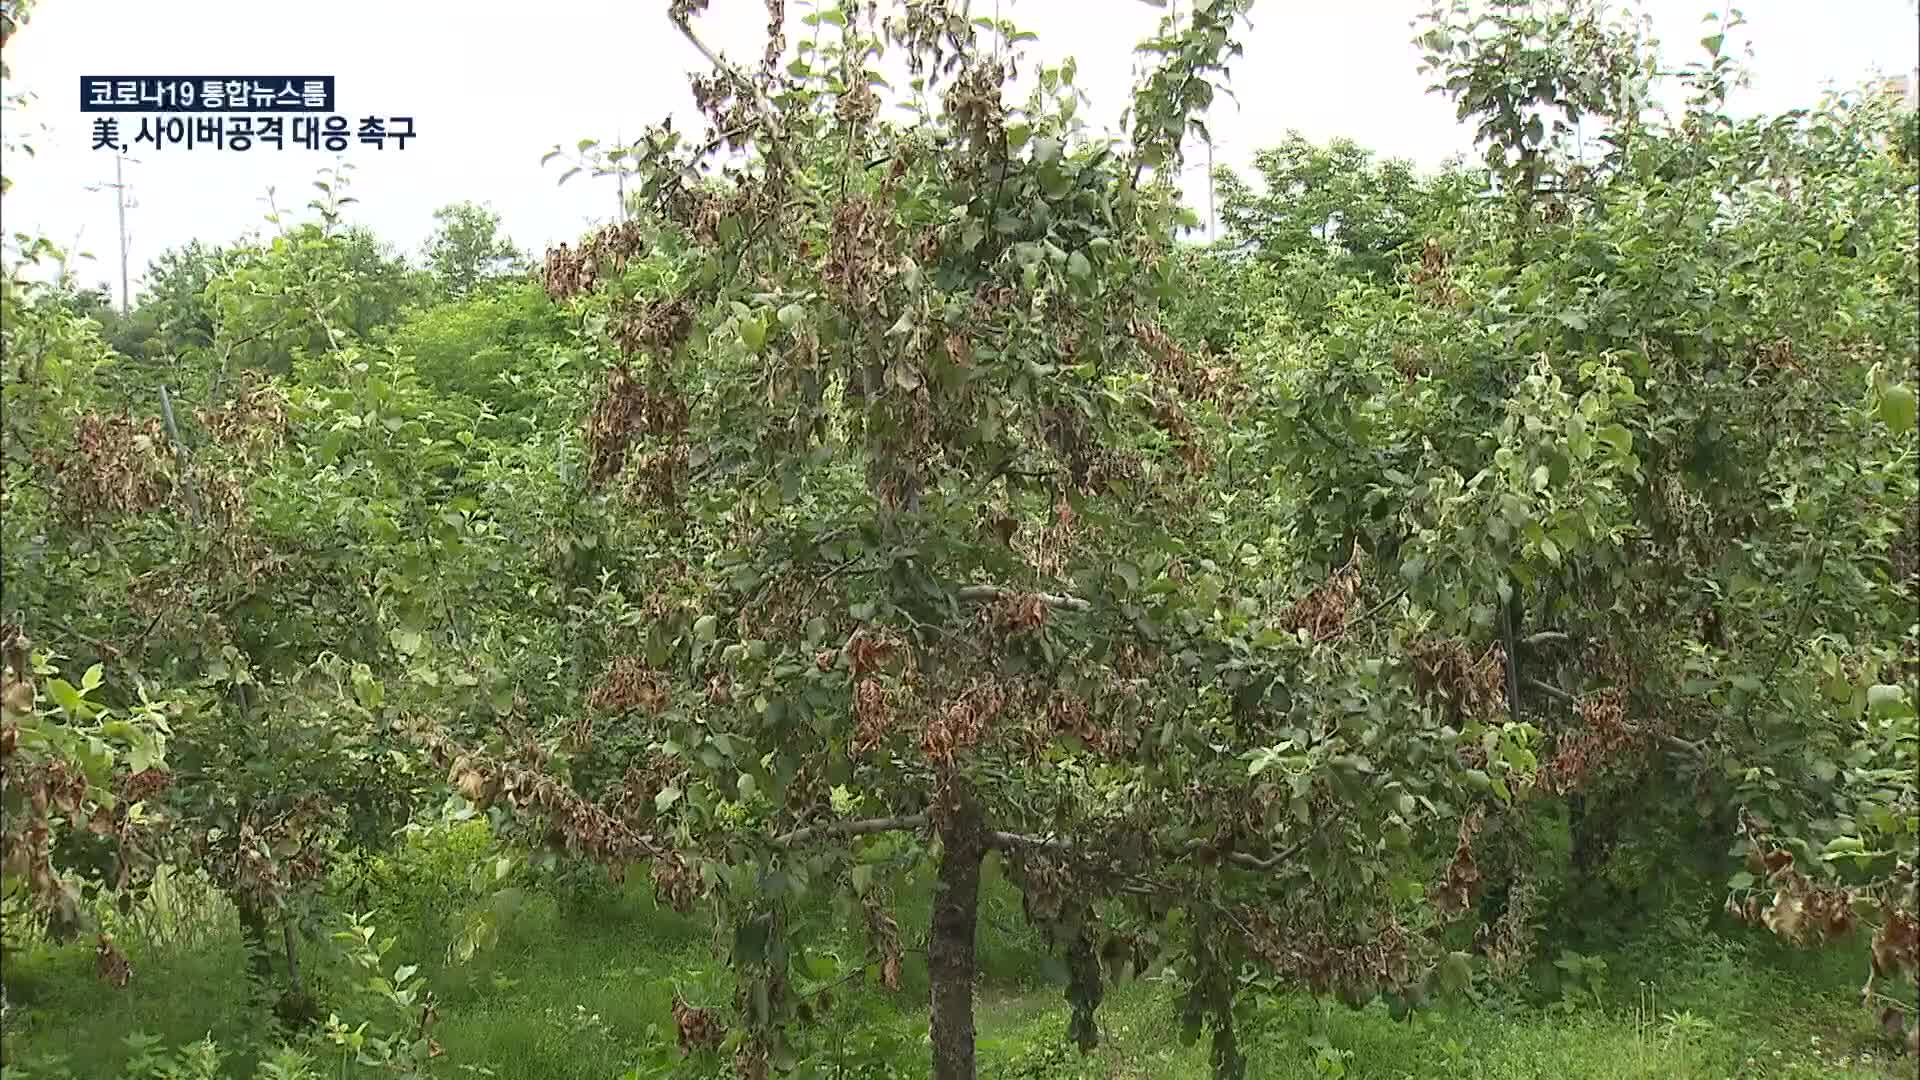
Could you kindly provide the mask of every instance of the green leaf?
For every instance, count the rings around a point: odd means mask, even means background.
[[[1913,709],[1908,702],[1905,687],[1889,684],[1875,684],[1867,689],[1867,702],[1870,713],[1876,717],[1890,717],[1910,715]]]
[[[1913,429],[1916,423],[1916,396],[1914,391],[1903,384],[1896,383],[1885,386],[1880,394],[1879,416],[1897,434],[1902,434]]]
[[[50,693],[58,706],[72,715],[78,716],[83,714],[84,702],[80,693],[64,679],[53,679],[47,684]]]
[[[1557,565],[1561,563],[1561,550],[1552,538],[1543,537],[1540,541],[1540,548],[1550,561]]]
[[[80,690],[84,693],[89,692],[101,685],[103,677],[103,666],[99,663],[95,663],[84,673]]]
[[[757,790],[757,781],[753,775],[749,773],[743,772],[738,775],[737,783],[739,798],[743,802],[751,799]]]
[[[370,709],[379,708],[384,701],[384,689],[382,683],[372,676],[366,665],[357,665],[352,677],[355,697],[363,707]]]
[[[1440,985],[1447,993],[1458,994],[1471,985],[1472,975],[1471,959],[1468,953],[1461,951],[1453,951],[1439,964],[1437,973]]]
[[[423,638],[419,632],[397,629],[390,631],[390,640],[396,649],[404,655],[411,656],[419,652],[423,644]]]
[[[703,642],[710,642],[715,639],[717,628],[717,618],[712,614],[704,614],[695,620],[692,628],[696,639]]]
[[[656,794],[655,801],[656,812],[663,813],[673,806],[681,798],[682,792],[678,786],[669,785]]]
[[[1067,271],[1070,277],[1083,280],[1089,277],[1092,269],[1089,260],[1081,251],[1076,250],[1069,255],[1067,266]]]
[[[758,353],[763,346],[767,337],[768,325],[764,317],[744,319],[739,322],[738,327],[743,343],[750,352]]]
[[[1750,888],[1755,882],[1754,875],[1744,870],[1735,873],[1728,881],[1728,887],[1732,889],[1743,889]]]
[[[142,734],[130,740],[130,749],[128,767],[130,772],[139,773],[163,764],[163,760],[160,747],[156,740]]]
[[[1610,424],[1599,429],[1595,434],[1598,439],[1612,446],[1622,455],[1631,453],[1633,442],[1631,431],[1619,424]]]

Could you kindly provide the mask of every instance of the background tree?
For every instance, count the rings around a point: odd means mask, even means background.
[[[1330,253],[1337,271],[1389,281],[1402,262],[1419,257],[1414,245],[1425,187],[1432,182],[1418,179],[1409,163],[1397,160],[1375,162],[1371,153],[1349,140],[1336,138],[1320,148],[1291,131],[1278,146],[1257,151],[1252,165],[1261,183],[1257,192],[1227,168],[1216,170],[1221,220],[1235,242],[1249,245],[1263,259],[1281,261],[1298,252]]]
[[[208,289],[226,270],[231,256],[226,249],[194,240],[180,248],[161,253],[148,267],[133,316],[147,336],[138,350],[130,354],[152,358],[182,358],[213,346],[215,315],[208,297]]]
[[[464,298],[488,283],[523,272],[527,266],[526,259],[499,230],[500,216],[489,208],[470,202],[458,202],[435,211],[436,227],[426,243],[424,253],[427,266],[441,295],[455,299]]]

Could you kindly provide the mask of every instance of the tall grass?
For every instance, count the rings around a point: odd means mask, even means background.
[[[1669,921],[1658,934],[1623,942],[1607,953],[1607,988],[1598,999],[1557,1007],[1545,991],[1441,1007],[1395,1022],[1379,1004],[1356,1012],[1295,994],[1262,1000],[1242,1025],[1254,1077],[1321,1077],[1593,1080],[1912,1076],[1913,1062],[1892,1057],[1852,998],[1860,956],[1792,953],[1761,937],[1695,920]],[[422,880],[423,867],[457,868],[466,838],[422,837],[394,855],[399,877],[346,873],[336,885],[363,891],[382,929],[412,943],[399,962],[420,962],[442,1007],[437,1036],[447,1052],[448,1074],[536,1080],[619,1080],[637,1062],[674,1043],[668,1007],[677,992],[700,1004],[728,1006],[734,992],[706,923],[657,906],[645,884],[525,879],[504,892],[513,902],[471,895],[461,882]],[[126,1039],[142,1032],[178,1046],[209,1035],[227,1047],[260,1046],[270,1015],[238,976],[245,966],[236,916],[202,875],[166,877],[130,911],[102,910],[136,968],[133,985],[118,992],[93,977],[91,943],[54,944],[25,924],[9,925],[5,962],[12,1011],[5,1028],[9,1076],[22,1059],[62,1054],[72,1077],[118,1077],[131,1052]],[[1156,976],[1112,987],[1101,1011],[1102,1047],[1085,1059],[1063,1046],[1067,1006],[1040,939],[1022,921],[1018,893],[989,867],[982,891],[980,1020],[982,1077],[1010,1079],[1206,1080],[1206,1048],[1181,1046],[1175,1006],[1178,988]],[[926,1075],[924,931],[932,883],[915,879],[898,898],[907,954],[900,991],[850,986],[835,1005],[819,1042],[838,1057],[838,1080],[884,1080]],[[465,907],[499,904],[498,937],[464,964],[449,962],[444,945]],[[796,914],[814,946],[857,953],[865,944],[825,906]],[[329,987],[324,946],[308,941],[320,993]],[[693,1061],[676,1076],[723,1076],[720,1064]],[[254,1060],[244,1052],[229,1059],[230,1076],[249,1076]]]

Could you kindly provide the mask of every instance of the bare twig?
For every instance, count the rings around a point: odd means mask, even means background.
[[[1797,613],[1787,634],[1783,636],[1768,665],[1763,684],[1770,684],[1776,674],[1787,650],[1800,631],[1823,572],[1825,559],[1831,544],[1822,542],[1813,571],[1803,592]],[[1741,717],[1741,727],[1745,729],[1753,707],[1759,698],[1760,693],[1756,692],[1747,698]],[[1811,534],[1808,539],[1809,546],[1814,542],[1815,537]],[[1826,525],[1831,526],[1831,511]]]
[[[128,646],[126,652],[130,655],[137,657],[143,650],[146,642],[166,613],[164,607],[160,612],[156,613],[141,633]]]

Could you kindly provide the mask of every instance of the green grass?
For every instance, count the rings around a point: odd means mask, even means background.
[[[1379,1004],[1357,1012],[1297,994],[1266,1002],[1241,1028],[1253,1078],[1470,1078],[1485,1080],[1912,1076],[1913,1062],[1894,1059],[1850,996],[1863,969],[1858,956],[1845,952],[1789,953],[1757,937],[1694,928],[1626,944],[1605,956],[1610,971],[1600,1000],[1564,1012],[1490,997],[1433,1009],[1396,1023]],[[437,1033],[454,1076],[463,1065],[515,1080],[617,1079],[650,1047],[672,1043],[669,1005],[677,988],[697,1003],[726,1005],[732,992],[701,923],[657,907],[642,883],[561,902],[532,893],[490,949],[459,967],[435,961],[445,936],[440,927],[400,928],[412,954],[394,953],[394,962],[422,962],[442,1006]],[[187,943],[150,944],[136,934],[126,944],[137,971],[131,988],[117,992],[93,978],[91,946],[34,944],[6,956],[6,979],[15,1014],[6,1032],[9,1061],[62,1051],[73,1076],[117,1076],[126,1057],[125,1037],[143,1031],[180,1044],[207,1035],[236,1045],[265,1022],[235,974],[244,966],[237,928],[224,929]],[[1152,979],[1111,987],[1100,1013],[1103,1044],[1086,1059],[1061,1045],[1067,1016],[1063,993],[1044,975],[1038,940],[1021,925],[1017,895],[991,872],[984,891],[978,1019],[982,1078],[1083,1078],[1201,1080],[1208,1076],[1206,1045],[1181,1046],[1171,987]],[[839,998],[829,1029],[854,1046],[890,1041],[893,1067],[850,1070],[847,1077],[925,1076],[925,976],[911,928],[925,924],[925,883],[900,903],[910,953],[899,993],[857,988]],[[312,944],[311,977],[324,994],[339,978]],[[808,930],[818,944],[858,945],[822,923]],[[694,1063],[684,1075],[707,1075]]]

